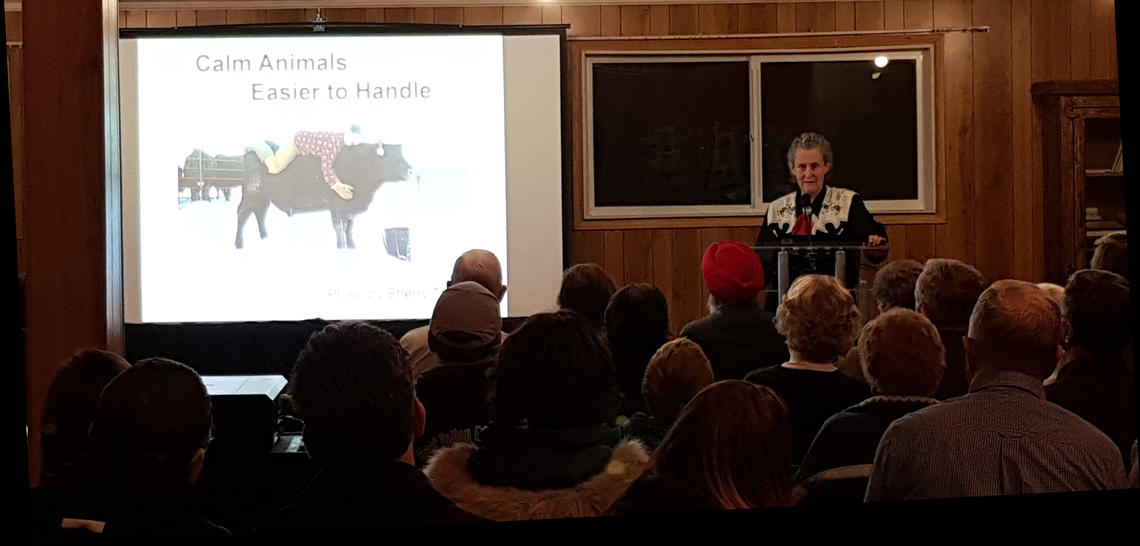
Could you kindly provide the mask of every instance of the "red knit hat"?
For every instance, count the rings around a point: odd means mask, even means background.
[[[703,257],[701,268],[705,283],[712,295],[721,302],[732,303],[754,300],[764,286],[765,281],[762,263],[755,251],[751,248],[741,243],[733,241],[720,241],[709,246]]]

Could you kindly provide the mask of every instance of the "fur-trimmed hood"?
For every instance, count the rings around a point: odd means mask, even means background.
[[[601,515],[612,503],[624,495],[626,490],[648,467],[649,455],[638,440],[622,440],[615,448],[604,470],[588,480],[573,487],[562,489],[528,490],[511,487],[486,486],[476,482],[468,472],[468,460],[478,449],[472,444],[460,444],[437,451],[424,470],[432,485],[442,494],[461,508],[475,515],[498,521],[588,517]]]

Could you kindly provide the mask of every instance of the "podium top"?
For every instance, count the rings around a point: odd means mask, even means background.
[[[801,241],[789,241],[776,243],[751,246],[755,250],[779,250],[802,249],[825,250],[889,250],[889,243],[874,246],[858,243],[838,243],[834,242],[818,243],[812,243]]]

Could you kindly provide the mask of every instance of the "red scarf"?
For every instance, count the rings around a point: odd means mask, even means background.
[[[792,232],[793,235],[810,235],[813,231],[813,226],[809,215],[800,213],[793,227]]]

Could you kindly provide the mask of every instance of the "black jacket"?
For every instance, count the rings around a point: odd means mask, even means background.
[[[689,323],[681,330],[680,335],[688,338],[698,344],[710,360],[715,380],[742,379],[752,370],[780,364],[788,360],[789,355],[784,337],[776,331],[773,313],[764,310],[754,304],[721,304],[714,313]]]
[[[486,521],[460,509],[433,488],[424,474],[413,466],[402,462],[367,461],[326,464],[305,490],[290,504],[281,509],[255,529],[255,534],[336,533],[350,530],[371,529],[401,526],[440,525]]]
[[[623,497],[614,503],[608,513],[615,515],[711,511],[722,509],[716,503],[694,492],[692,488],[675,480],[646,472],[631,485]]]
[[[32,491],[34,525],[37,541],[70,543],[100,541],[205,539],[232,535],[227,529],[214,524],[200,514],[199,503],[201,494],[196,486],[184,481],[141,477],[122,466],[80,455],[64,466],[59,474],[48,478]],[[105,524],[100,534],[62,529],[63,518],[101,522]]]

